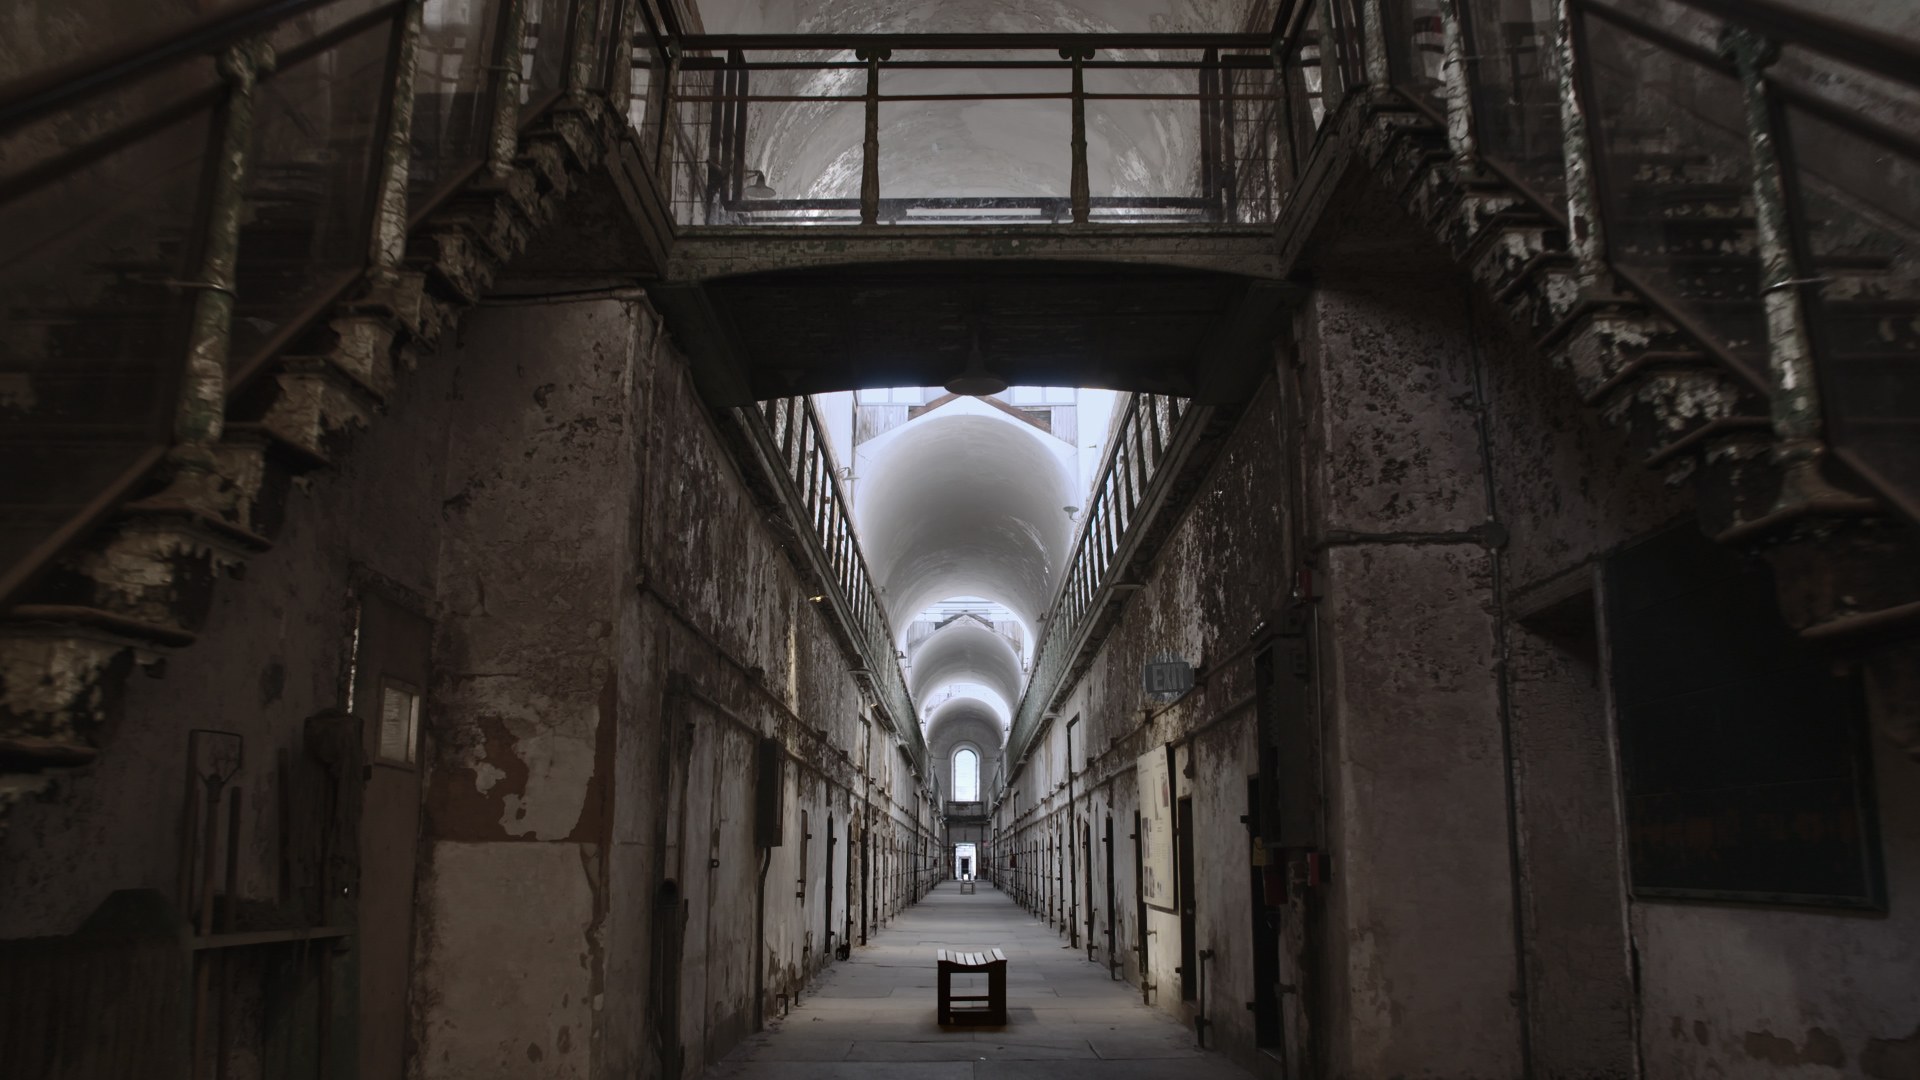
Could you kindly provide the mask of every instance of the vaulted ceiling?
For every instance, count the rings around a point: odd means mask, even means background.
[[[929,693],[954,683],[972,683],[986,686],[999,695],[1009,708],[1018,703],[1022,687],[1022,673],[1017,655],[1007,639],[976,619],[963,615],[918,643],[910,656],[911,668],[910,690],[915,700],[924,700]]]

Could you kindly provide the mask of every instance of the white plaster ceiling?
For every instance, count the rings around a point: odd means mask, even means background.
[[[973,742],[983,752],[981,784],[983,791],[990,782],[990,766],[1001,748],[1001,730],[998,718],[986,704],[974,698],[956,698],[939,708],[929,720],[926,737],[931,754],[941,758],[949,756],[955,745],[964,742]]]
[[[901,102],[882,105],[879,134],[882,197],[925,196],[1068,195],[1070,103],[1058,99],[1039,101]],[[698,6],[709,33],[1152,32],[1240,31],[1245,28],[1248,0],[1124,0],[1074,3],[1063,0],[939,0],[881,4],[851,0],[703,0]],[[1188,195],[1197,184],[1198,124],[1193,101],[1095,101],[1088,105],[1089,181],[1092,195]],[[845,198],[859,195],[864,131],[864,106],[854,103],[760,103],[750,108],[747,150],[748,167],[764,170],[769,184],[785,198]],[[1065,92],[1071,76],[1064,70],[1038,71],[882,71],[883,94]],[[866,74],[862,69],[819,72],[755,72],[750,90],[766,94],[864,94]],[[1196,92],[1195,73],[1093,70],[1085,78],[1089,92]],[[979,58],[1058,59],[1049,53],[895,53],[896,59]],[[806,59],[852,61],[850,53],[807,55]],[[1101,59],[1147,59],[1137,50]],[[800,59],[763,52],[755,59]]]
[[[1027,626],[1030,641],[1051,599],[1056,574],[1066,559],[1072,522],[1062,508],[1071,504],[1071,482],[1066,469],[1040,433],[979,415],[924,416],[890,433],[890,445],[869,463],[855,507],[861,540],[893,627],[903,628],[931,603],[956,596],[978,596],[1004,605]]]
[[[1018,704],[1023,677],[1017,656],[1008,640],[974,618],[962,616],[918,642],[910,658],[911,666],[910,692],[916,701],[924,701],[928,695],[954,683],[975,683],[984,685],[996,692],[1010,708]]]

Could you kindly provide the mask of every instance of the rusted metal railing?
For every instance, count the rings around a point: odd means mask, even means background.
[[[753,437],[792,516],[795,530],[823,590],[818,600],[841,625],[864,661],[855,671],[912,756],[924,783],[937,792],[939,779],[931,770],[915,707],[900,667],[894,633],[859,545],[827,434],[810,398],[801,396],[773,399],[736,410],[737,417]]]
[[[1041,635],[1031,678],[1017,709],[1009,736],[1007,759],[1018,763],[1042,726],[1056,696],[1067,689],[1074,664],[1110,606],[1118,606],[1138,583],[1125,580],[1135,553],[1165,503],[1171,479],[1193,445],[1211,408],[1169,395],[1133,394],[1115,427],[1102,469],[1080,523],[1074,546]]]
[[[1772,0],[1560,1],[1517,13],[1487,0],[1381,0],[1383,43],[1392,87],[1445,126],[1457,169],[1490,172],[1523,194],[1534,210],[1564,227],[1580,287],[1591,299],[1606,300],[1615,280],[1638,294],[1737,379],[1769,397],[1774,457],[1784,481],[1769,518],[1804,512],[1861,512],[1872,504],[1831,486],[1820,467],[1830,451],[1910,517],[1920,519],[1920,338],[1920,144],[1911,131],[1914,95],[1920,92],[1920,44]]]

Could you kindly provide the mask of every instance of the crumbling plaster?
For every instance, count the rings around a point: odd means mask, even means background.
[[[1580,604],[1607,553],[1690,516],[1688,494],[1634,461],[1626,436],[1581,405],[1567,375],[1541,362],[1456,276],[1379,271],[1397,260],[1324,253],[1276,379],[1241,419],[1228,448],[1082,681],[1063,695],[998,809],[998,846],[1043,854],[1066,814],[1065,724],[1076,715],[1097,760],[1073,782],[1082,816],[1116,819],[1117,964],[1136,986],[1130,844],[1134,756],[1152,746],[1185,740],[1198,823],[1200,946],[1245,931],[1244,890],[1206,884],[1239,880],[1244,777],[1257,771],[1248,720],[1206,721],[1245,691],[1230,666],[1143,727],[1138,665],[1163,648],[1206,664],[1284,600],[1290,568],[1314,566],[1323,761],[1333,879],[1327,889],[1319,1052],[1338,1075],[1519,1076],[1526,1055],[1536,1075],[1593,1077],[1743,1075],[1906,1075],[1915,1023],[1909,927],[1900,904],[1916,859],[1906,754],[1881,737],[1875,749],[1893,918],[1628,900],[1613,737],[1597,637],[1582,645],[1527,621],[1555,603]],[[1177,919],[1150,913],[1149,995],[1177,1014]],[[1245,1013],[1219,1009],[1209,1038],[1255,1065]],[[1049,917],[1063,909],[1052,863],[1011,874]],[[1225,1002],[1252,998],[1251,976],[1229,951],[1207,970]],[[1430,271],[1435,253],[1420,249],[1398,263]],[[1351,199],[1341,213],[1399,214]]]
[[[651,1008],[649,921],[664,862],[666,734],[676,715],[668,700],[671,675],[721,704],[700,723],[700,738],[735,749],[708,762],[722,781],[697,786],[725,823],[717,854],[732,877],[697,907],[693,931],[723,944],[681,983],[689,1068],[722,1055],[756,1023],[752,948],[759,852],[750,841],[752,754],[761,733],[778,737],[788,753],[786,836],[768,873],[763,1007],[797,991],[830,958],[825,934],[845,926],[858,842],[904,850],[932,824],[919,805],[920,785],[863,701],[840,646],[772,533],[645,298],[636,292],[579,301],[483,307],[397,387],[386,414],[339,444],[336,464],[300,485],[273,550],[248,561],[245,580],[222,583],[198,644],[169,654],[163,678],[133,677],[98,760],[15,809],[1,867],[0,935],[68,934],[114,888],[146,887],[173,894],[187,729],[207,726],[245,735],[241,895],[271,904],[277,887],[275,751],[302,755],[302,720],[346,700],[358,590],[377,588],[436,618],[435,675],[422,716],[428,781],[416,897],[411,1076],[656,1076],[660,1065],[650,1029],[628,1021]],[[886,879],[876,859],[874,911],[889,915],[923,886],[903,860]],[[827,910],[827,815],[836,827],[834,908]],[[800,810],[816,836],[801,867]],[[256,1075],[244,1052],[236,1076]]]

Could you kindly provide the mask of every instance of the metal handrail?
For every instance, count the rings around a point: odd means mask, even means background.
[[[1244,33],[1112,33],[1067,31],[1055,33],[862,33],[688,34],[676,41],[684,49],[692,51],[799,51],[814,50],[841,51],[874,48],[951,51],[988,50],[996,51],[1051,50],[1079,46],[1103,50],[1126,49],[1197,50],[1211,48],[1266,50],[1273,44],[1269,35]]]
[[[338,2],[334,0],[261,0],[253,5],[222,11],[127,45],[112,48],[22,78],[0,88],[0,134],[91,96],[181,62],[195,59],[269,28],[293,16]]]
[[[1096,210],[1105,218],[1115,209],[1192,210],[1210,220],[1263,222],[1276,212],[1286,185],[1267,176],[1282,158],[1275,148],[1286,110],[1275,101],[1278,68],[1320,63],[1301,51],[1276,65],[1273,39],[1265,34],[832,34],[690,35],[651,41],[646,67],[666,70],[659,142],[679,149],[674,161],[659,161],[679,224],[694,226],[771,221],[765,214],[792,211],[808,214],[799,224],[823,224],[837,219],[817,212],[858,210],[863,226],[881,223],[879,113],[883,104],[908,102],[1069,101],[1073,131],[1066,150],[1073,166],[1065,205],[1075,223],[1088,223]],[[861,147],[860,200],[765,206],[739,200],[745,184],[749,108],[767,103],[865,107],[866,138]],[[1171,181],[1179,193],[1163,198],[1128,196],[1125,204],[1090,197],[1086,130],[1088,105],[1123,102],[1199,103],[1203,133],[1199,173],[1204,198],[1195,205],[1180,179]],[[882,76],[919,70],[1045,70],[1072,73],[1072,88],[949,93],[881,92]],[[1198,74],[1198,87],[1165,88],[1148,83],[1129,93],[1087,88],[1083,76],[1089,70]],[[866,74],[864,93],[859,86],[748,89],[751,73]],[[978,49],[1005,54],[1055,50],[1060,58],[965,58]],[[958,52],[963,56],[894,60],[896,51]],[[1128,58],[1093,59],[1100,49],[1133,51]],[[1155,57],[1185,52],[1175,60]]]
[[[1108,444],[1097,481],[1073,543],[1072,553],[1058,582],[1025,691],[1017,707],[1007,744],[1006,760],[1020,763],[1055,699],[1107,592],[1117,583],[1116,575],[1126,570],[1131,551],[1157,516],[1169,473],[1183,462],[1193,431],[1210,410],[1168,395],[1132,394]]]
[[[1792,67],[1776,67],[1784,46],[1820,55],[1819,76],[1852,72],[1868,93],[1896,109],[1890,96],[1866,84],[1878,76],[1903,88],[1920,87],[1920,44],[1771,0],[1671,0],[1667,12],[1704,16],[1709,25],[1678,32],[1652,15],[1600,0],[1563,0],[1557,22],[1536,15],[1521,38],[1473,25],[1470,5],[1441,6],[1437,16],[1446,55],[1439,74],[1413,59],[1428,43],[1388,56],[1394,86],[1445,127],[1455,159],[1500,176],[1545,217],[1569,228],[1569,253],[1583,288],[1596,287],[1603,275],[1629,287],[1722,367],[1767,399],[1783,472],[1780,501],[1765,517],[1777,521],[1812,506],[1859,509],[1873,503],[1829,485],[1815,465],[1830,447],[1883,501],[1920,520],[1920,492],[1902,470],[1877,467],[1911,452],[1906,444],[1867,431],[1877,420],[1858,411],[1860,346],[1843,344],[1851,292],[1829,292],[1819,267],[1822,218],[1807,206],[1807,184],[1834,182],[1832,162],[1807,156],[1795,143],[1796,116],[1810,118],[1856,143],[1862,159],[1894,156],[1920,169],[1920,139],[1820,90]],[[1618,116],[1603,111],[1602,77],[1615,87],[1631,75],[1605,67],[1592,35],[1597,27],[1665,54],[1684,70],[1710,76],[1731,124],[1676,101],[1685,115],[1742,149],[1722,152],[1738,156],[1752,243],[1752,294],[1698,296],[1658,273],[1661,257],[1638,245],[1646,226],[1615,189],[1623,151],[1615,143],[1644,103]],[[1383,0],[1398,35],[1436,34],[1431,25],[1412,21],[1407,0]],[[1914,259],[1920,238],[1886,233],[1896,240],[1881,260]],[[1525,49],[1534,59],[1527,76],[1505,61]],[[1920,296],[1874,292],[1887,303],[1920,303]],[[1544,41],[1551,43],[1557,63],[1539,64]],[[1423,98],[1445,96],[1444,113]]]
[[[1772,0],[1672,0],[1677,3],[1758,32],[1786,44],[1800,46],[1907,85],[1920,86],[1920,43]]]
[[[859,543],[826,430],[809,396],[775,398],[738,411],[762,439],[762,449],[788,486],[788,501],[796,523],[813,543],[814,562],[834,589],[863,659],[869,683],[928,784],[935,786],[914,703],[901,671],[892,628]]]

